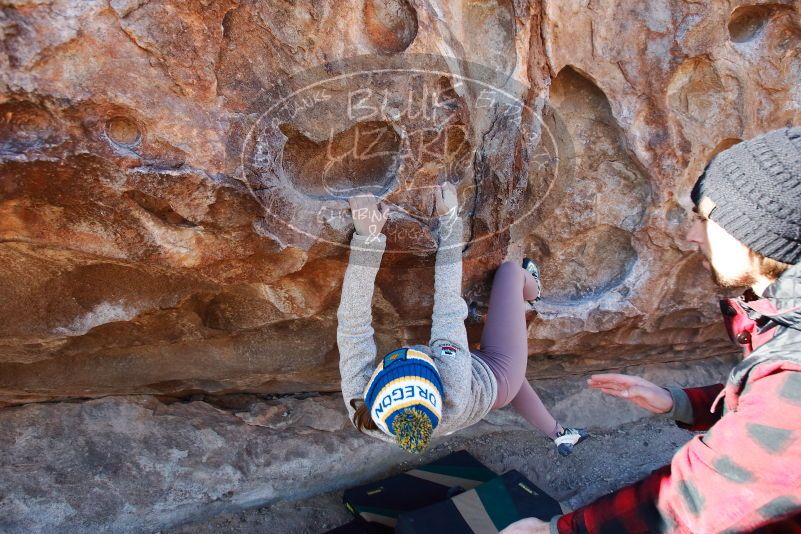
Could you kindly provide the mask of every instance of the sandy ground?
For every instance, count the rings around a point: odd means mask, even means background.
[[[614,430],[593,433],[592,438],[579,446],[572,456],[564,458],[559,456],[549,440],[526,430],[497,432],[470,439],[454,438],[433,448],[420,460],[425,461],[443,456],[455,450],[465,449],[489,467],[500,473],[513,469],[518,470],[569,508],[574,508],[610,491],[641,478],[651,471],[667,463],[677,449],[692,437],[692,433],[679,429],[672,422],[660,417],[652,417],[626,424]],[[282,502],[262,508],[218,516],[205,522],[185,525],[162,534],[260,533],[319,533],[348,522],[352,518],[341,503],[342,492],[338,491],[291,502]],[[394,472],[411,467],[401,464]]]

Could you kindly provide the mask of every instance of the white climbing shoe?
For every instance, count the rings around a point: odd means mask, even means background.
[[[575,446],[589,437],[588,433],[585,429],[565,427],[561,433],[557,434],[556,438],[553,440],[560,455],[567,456],[571,454]]]
[[[532,274],[536,280],[537,284],[538,292],[536,299],[526,301],[531,305],[532,305],[537,301],[541,300],[542,284],[541,286],[540,273],[539,268],[535,262],[529,258],[523,258],[522,266],[525,270]]]

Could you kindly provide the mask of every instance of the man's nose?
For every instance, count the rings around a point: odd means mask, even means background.
[[[689,229],[686,236],[687,241],[693,243],[700,244],[702,243],[703,221],[694,220]]]

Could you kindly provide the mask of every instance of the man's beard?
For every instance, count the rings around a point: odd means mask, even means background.
[[[736,288],[749,287],[756,283],[755,277],[750,273],[745,273],[736,278],[725,278],[716,270],[710,264],[710,272],[714,283],[723,288]]]

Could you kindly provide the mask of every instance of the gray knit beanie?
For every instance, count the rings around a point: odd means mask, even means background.
[[[715,156],[698,179],[691,193],[692,200],[697,206],[704,195],[708,197],[717,205],[709,217],[734,237],[759,254],[784,263],[793,264],[801,262],[801,126],[774,130],[733,146]]]

